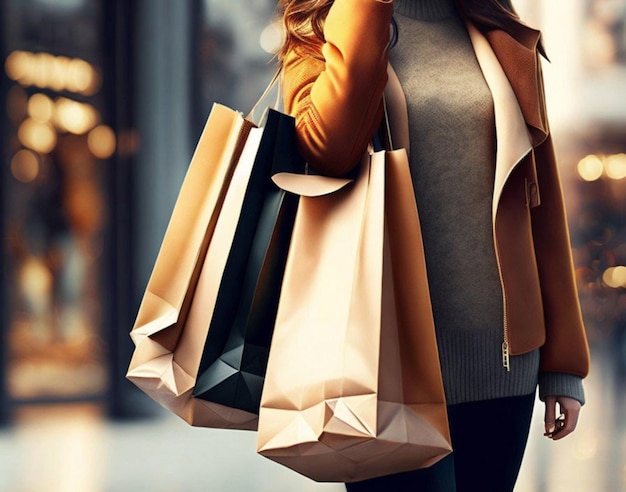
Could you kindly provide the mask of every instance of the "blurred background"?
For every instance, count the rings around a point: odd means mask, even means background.
[[[271,22],[276,0],[0,0],[0,104],[0,278],[0,491],[118,492],[129,491],[341,491],[341,485],[314,483],[255,455],[253,433],[189,428],[183,421],[167,414],[123,378],[133,349],[129,332],[196,141],[214,100],[247,113],[274,73],[270,55],[281,35]],[[626,490],[626,66],[626,0],[516,0],[515,5],[526,22],[541,29],[551,63],[544,64],[549,113],[561,163],[580,295],[593,355],[592,372],[586,383],[587,400],[576,435],[555,444],[542,437],[542,407],[537,405],[529,445],[517,491],[613,492]]]

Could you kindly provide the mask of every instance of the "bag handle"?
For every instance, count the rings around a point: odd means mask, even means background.
[[[245,117],[248,120],[256,124],[257,123],[254,119],[254,114],[262,103],[271,93],[274,88],[277,87],[276,98],[273,105],[269,105],[264,109],[258,122],[258,127],[266,118],[268,108],[278,109],[281,103],[282,93],[282,66],[279,66],[264,91],[254,104]]]
[[[382,124],[385,135],[389,149],[387,150],[393,151],[394,149],[393,141],[391,133],[390,121],[388,111],[387,101],[384,91],[382,96],[383,114],[383,119]]]
[[[307,165],[307,171],[303,174],[288,172],[278,172],[272,175],[272,181],[280,188],[286,191],[297,195],[310,197],[323,196],[336,192],[353,181],[353,179],[347,178],[337,178],[325,176],[309,174]],[[270,108],[276,110],[281,105],[282,91],[282,67],[279,67],[263,92],[247,114],[245,118],[260,127],[267,119]],[[276,87],[276,98],[273,104],[265,107],[257,124],[253,115]]]
[[[272,181],[280,188],[288,192],[307,197],[317,197],[335,193],[353,182],[354,178],[341,178],[318,175],[303,174],[304,175],[285,172],[281,172],[272,176]],[[394,150],[386,98],[383,92],[382,100],[383,110],[383,118],[379,132],[375,135],[372,143],[368,145],[368,153],[371,154],[376,151],[383,150]],[[379,137],[382,130],[385,142],[381,142]]]
[[[271,179],[277,187],[294,194],[307,197],[317,197],[335,193],[353,182],[354,178],[339,178],[327,176],[308,174],[308,165],[307,172],[303,174],[280,172],[273,174]],[[269,108],[275,109],[280,106],[282,94],[282,67],[279,67],[275,73],[264,91],[245,117],[249,121],[255,122],[254,117],[255,112],[277,85],[277,91],[276,98],[273,105],[265,108],[259,121],[259,125],[266,120]],[[393,146],[386,98],[384,92],[382,96],[383,116],[380,130],[384,131],[385,145],[386,150],[393,150]],[[373,141],[368,147],[368,153],[384,149],[377,149]]]

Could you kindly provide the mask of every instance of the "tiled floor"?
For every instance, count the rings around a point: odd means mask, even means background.
[[[102,419],[97,409],[87,406],[73,407],[44,407],[22,412],[16,425],[0,432],[0,492],[200,492],[338,492],[344,490],[339,484],[317,484],[255,454],[255,437],[254,433],[191,428],[178,418],[169,416],[124,424],[108,422]],[[537,406],[527,453],[516,492],[626,492],[626,427],[625,398],[610,375],[608,359],[596,356],[593,372],[586,386],[588,400],[577,433],[562,442],[553,443],[543,438],[541,405]]]

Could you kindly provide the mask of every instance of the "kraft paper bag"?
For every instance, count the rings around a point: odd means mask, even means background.
[[[211,318],[212,309],[234,234],[245,192],[263,131],[244,119],[242,114],[215,103],[206,123],[179,194],[131,334],[135,348],[126,377],[160,404],[194,426],[246,429],[256,429],[257,414],[191,398]]]
[[[281,186],[301,194],[284,277],[260,409],[257,452],[317,481],[350,482],[429,466],[451,452],[447,416],[429,295],[417,280],[426,275],[425,263],[418,261],[422,240],[405,150],[370,153],[364,158],[358,178],[352,183],[340,182],[333,190],[328,178],[303,176],[281,180]]]

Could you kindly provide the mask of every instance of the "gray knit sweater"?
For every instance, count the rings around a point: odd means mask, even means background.
[[[580,378],[563,374],[538,374],[539,350],[511,358],[509,373],[501,365],[501,347],[503,336],[502,293],[493,244],[491,208],[495,167],[495,126],[493,100],[474,53],[467,31],[451,0],[395,0],[395,16],[399,32],[398,44],[391,51],[390,60],[397,73],[407,98],[411,147],[410,166],[422,227],[427,268],[446,396],[449,404],[529,394],[534,391],[540,379],[540,397],[547,394],[569,396],[585,402]]]

